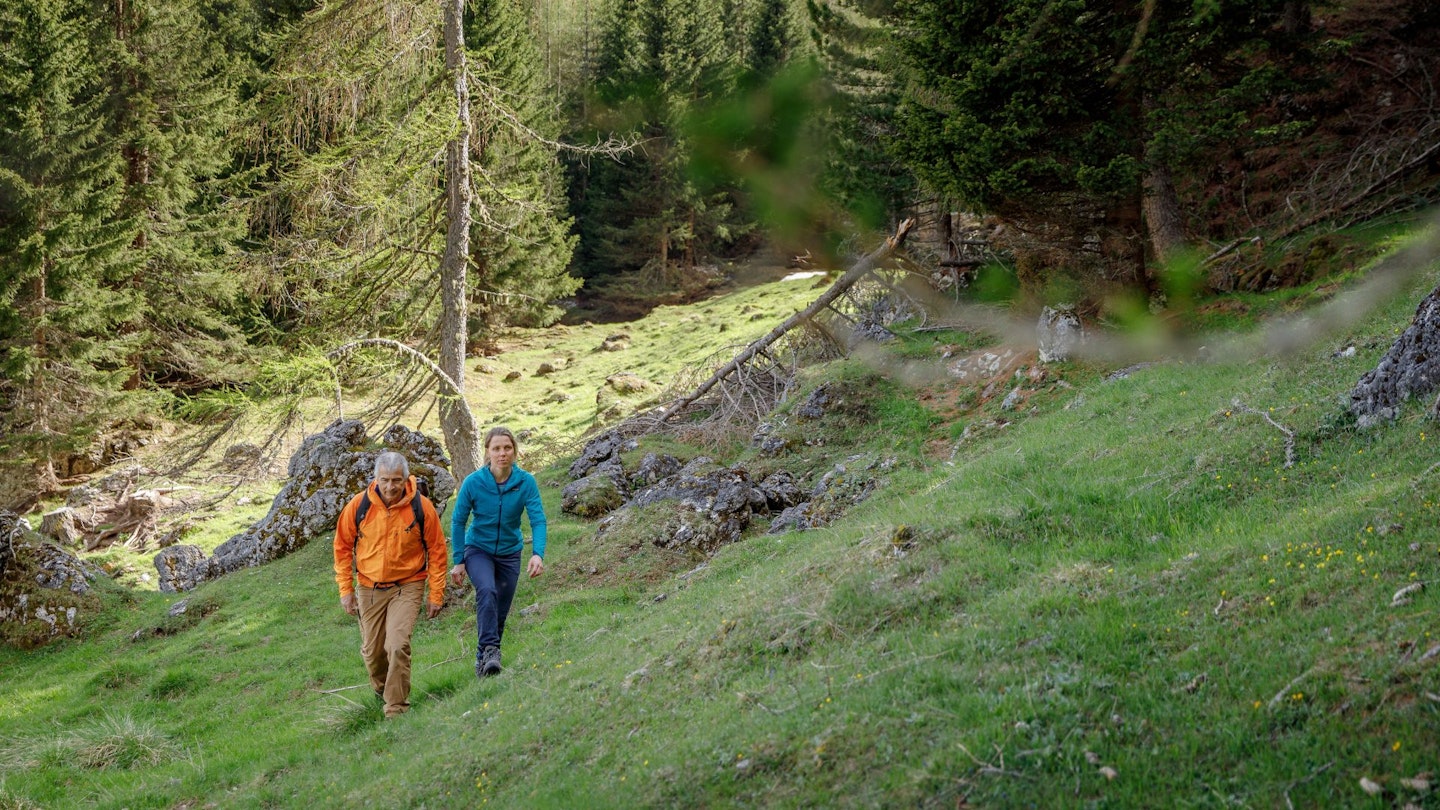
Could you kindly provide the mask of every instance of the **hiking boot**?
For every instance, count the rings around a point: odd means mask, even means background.
[[[486,646],[482,654],[479,664],[479,674],[483,677],[498,674],[502,671],[500,649],[496,646]]]

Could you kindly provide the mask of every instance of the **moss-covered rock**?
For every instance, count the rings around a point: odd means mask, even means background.
[[[57,638],[79,635],[88,614],[99,607],[99,598],[92,593],[91,584],[99,571],[32,531],[28,521],[12,513],[0,513],[0,643],[24,649],[37,647]]]

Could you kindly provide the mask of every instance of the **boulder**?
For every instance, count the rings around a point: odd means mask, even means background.
[[[78,635],[84,615],[98,606],[98,598],[91,593],[91,584],[101,573],[93,566],[86,563],[32,531],[28,521],[12,513],[0,512],[0,642],[22,648],[34,647],[58,637]]]
[[[430,497],[440,512],[457,486],[448,468],[449,461],[440,444],[433,439],[399,425],[393,426],[381,437],[379,448],[371,448],[363,423],[352,420],[336,422],[317,435],[307,436],[288,464],[289,481],[275,498],[267,515],[251,527],[223,542],[209,558],[194,545],[175,545],[164,549],[154,559],[161,591],[169,593],[186,591],[205,581],[242,568],[260,565],[302,548],[313,537],[331,534],[342,507],[372,480],[375,458],[386,449],[406,455],[413,475],[428,482]]]
[[[565,486],[562,492],[562,511],[587,519],[597,518],[621,506],[625,501],[624,495],[611,476],[601,473],[596,473],[573,481]]]
[[[737,541],[755,514],[768,510],[768,499],[752,482],[747,472],[739,467],[705,469],[713,463],[704,457],[688,465],[679,473],[637,493],[626,506],[638,508],[664,503],[672,507],[668,516],[654,532],[652,542],[661,548],[690,547],[708,553],[725,544]]]
[[[634,472],[628,478],[628,483],[633,490],[640,490],[658,483],[663,480],[679,473],[683,466],[681,461],[675,457],[667,454],[648,453],[641,461]]]
[[[638,446],[634,440],[627,440],[616,431],[607,431],[597,436],[586,444],[579,455],[569,468],[568,473],[572,481],[594,473],[596,467],[613,458],[618,463],[619,454]]]
[[[887,469],[893,464],[893,460],[853,456],[825,473],[812,489],[807,500],[788,507],[773,519],[767,533],[776,534],[794,530],[803,530],[825,526],[837,519],[851,507],[865,500],[879,485],[879,480],[873,473],[878,470]]]
[[[837,403],[837,398],[831,393],[831,386],[827,383],[814,388],[803,402],[794,411],[797,418],[804,420],[817,420],[824,416],[827,411]]]
[[[627,350],[630,346],[631,335],[622,332],[610,335],[604,339],[598,348],[599,351],[611,352]]]
[[[779,512],[803,502],[809,497],[800,487],[793,474],[786,470],[781,470],[770,475],[759,484],[759,490],[766,498],[769,511]]]
[[[1436,288],[1422,300],[1410,324],[1373,368],[1359,379],[1348,395],[1348,406],[1359,428],[1365,429],[1394,420],[1400,415],[1404,403],[1413,398],[1429,396],[1440,384],[1440,322],[1440,288]],[[1440,399],[1432,407],[1432,414],[1440,416]]]
[[[622,396],[647,393],[653,390],[657,387],[654,383],[636,374],[629,372],[621,372],[606,377],[605,386]]]
[[[159,581],[161,589],[167,592],[183,592],[191,590],[213,574],[207,565],[206,556],[200,548],[192,545],[174,545],[162,550],[154,557],[154,564],[159,574]]]
[[[597,414],[605,414],[617,411],[623,411],[625,407],[634,408],[650,400],[659,391],[659,386],[639,375],[629,372],[619,372],[606,378],[605,383],[597,389],[595,397]]]
[[[1078,317],[1070,307],[1052,308],[1048,306],[1043,308],[1036,327],[1040,363],[1058,362],[1068,360],[1078,349],[1084,338],[1083,329]]]
[[[779,433],[777,425],[767,422],[759,423],[752,435],[750,442],[762,455],[772,457],[782,455],[791,449],[791,441]]]

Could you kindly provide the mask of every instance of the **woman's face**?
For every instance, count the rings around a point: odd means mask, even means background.
[[[508,436],[498,435],[492,437],[487,447],[487,456],[491,464],[502,467],[512,466],[515,459],[516,452],[514,443]]]

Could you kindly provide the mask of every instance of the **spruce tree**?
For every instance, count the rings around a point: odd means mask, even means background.
[[[501,92],[504,105],[516,120],[492,113],[477,116],[474,136],[475,190],[478,214],[471,238],[472,288],[476,297],[471,310],[471,339],[484,342],[493,329],[509,324],[541,326],[554,322],[562,312],[553,302],[575,292],[582,282],[568,273],[575,242],[566,205],[563,170],[555,151],[561,125],[555,112],[559,102],[545,82],[538,51],[521,8],[512,0],[480,0],[472,4],[465,35],[473,70],[487,92]]]
[[[894,74],[893,37],[897,22],[892,2],[888,0],[861,5],[833,0],[807,0],[809,31],[828,99],[819,124],[826,142],[826,162],[820,181],[825,193],[861,227],[882,228],[897,220],[918,194],[915,176],[892,150],[897,131],[896,114],[901,92]]]
[[[1067,229],[1076,243],[1099,234],[1111,268],[1145,285],[1142,203],[1146,179],[1195,157],[1204,143],[1235,136],[1246,120],[1246,104],[1274,70],[1275,46],[1291,36],[1283,23],[1289,0],[1183,4],[1120,4],[1090,0],[1013,0],[992,5],[953,0],[905,0],[905,35],[898,39],[906,61],[908,81],[898,143],[908,164],[930,183],[972,207]]]
[[[694,113],[728,94],[734,87],[735,64],[726,45],[726,26],[717,0],[612,0],[604,15],[595,72],[597,123],[599,129],[627,127],[641,139],[636,151],[616,164],[590,163],[578,184],[583,194],[580,216],[583,271],[587,278],[643,271],[647,285],[673,286],[682,282],[682,272],[724,251],[751,226],[735,207],[735,186],[701,189],[690,176],[693,147],[686,134]]]
[[[285,268],[274,280],[273,311],[301,337],[325,340],[337,335],[377,334],[406,339],[425,334],[435,322],[436,259],[444,250],[443,166],[435,159],[452,133],[456,104],[444,80],[440,10],[426,4],[395,9],[378,1],[314,11],[296,31],[279,57],[279,74],[260,102],[256,141],[279,169],[279,178],[257,202],[254,223],[269,229],[267,266]],[[545,324],[559,315],[552,301],[573,291],[576,282],[567,276],[570,248],[569,223],[560,204],[554,122],[526,22],[510,0],[474,4],[467,16],[473,203],[469,258],[472,342],[502,323]]]
[[[228,71],[231,62],[193,0],[113,0],[95,8],[98,24],[91,28],[92,52],[102,58],[108,85],[104,107],[108,142],[119,152],[124,168],[120,214],[138,226],[127,257],[136,269],[128,283],[142,304],[134,320],[125,326],[131,388],[156,380],[181,387],[201,387],[232,381],[245,373],[238,365],[246,356],[246,343],[235,323],[242,295],[233,247],[243,234],[237,209],[227,204],[234,144],[227,137],[238,116],[239,101]]]
[[[126,250],[137,234],[135,220],[121,213],[123,166],[106,138],[102,108],[105,96],[97,65],[87,50],[85,5],[67,0],[37,0],[0,7],[0,172],[0,366],[3,425],[0,454],[29,461],[42,494],[57,486],[54,457],[83,443],[97,422],[91,416],[124,374],[127,340],[116,333],[135,318],[139,298],[126,282],[138,268]]]

